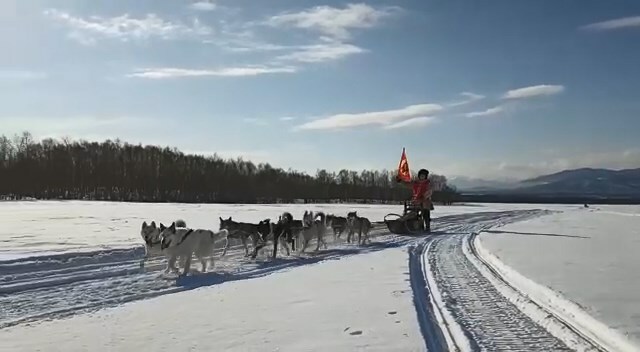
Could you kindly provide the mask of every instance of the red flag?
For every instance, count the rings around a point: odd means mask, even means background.
[[[411,176],[408,162],[405,151],[405,148],[403,148],[402,154],[398,169],[398,177],[403,181],[408,182],[411,180]]]

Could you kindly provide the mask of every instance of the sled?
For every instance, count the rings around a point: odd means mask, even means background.
[[[424,234],[425,230],[420,207],[414,205],[409,201],[405,201],[404,204],[403,214],[401,215],[393,213],[387,214],[384,218],[384,222],[391,233],[402,235],[413,235]]]

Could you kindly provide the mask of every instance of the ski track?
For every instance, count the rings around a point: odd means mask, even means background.
[[[463,251],[463,243],[468,240],[471,233],[498,226],[539,216],[549,212],[536,210],[517,211],[477,214],[471,214],[464,224],[441,224],[447,233],[442,236],[435,236],[425,240],[431,242],[423,255],[423,260],[427,261],[437,287],[429,289],[437,289],[441,296],[446,309],[452,316],[463,332],[471,350],[478,351],[500,351],[504,350],[517,351],[541,350],[548,351],[570,351],[570,349],[558,339],[523,313],[500,293],[466,257]],[[438,225],[437,230],[441,230]]]

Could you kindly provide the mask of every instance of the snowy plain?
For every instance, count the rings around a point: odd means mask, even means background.
[[[588,208],[568,206],[561,212],[484,231],[479,237],[480,244],[506,265],[529,279],[558,293],[564,298],[575,303],[592,317],[634,342],[636,346],[640,346],[640,206],[593,205]]]
[[[358,214],[379,222],[388,213],[399,213],[403,206],[335,204],[261,205],[151,204],[72,201],[0,202],[0,292],[0,351],[99,351],[103,350],[178,351],[221,350],[256,351],[425,351],[424,327],[416,307],[415,278],[410,275],[410,251],[419,239],[388,235],[383,229],[376,229],[370,246],[359,248],[342,240],[329,241],[329,250],[271,260],[262,255],[254,261],[243,257],[240,249],[215,262],[215,272],[174,280],[163,279],[158,273],[164,268],[164,261],[152,259],[142,271],[138,264],[143,252],[139,233],[142,220],[169,223],[175,219],[184,219],[190,227],[218,229],[219,217],[254,222],[267,218],[275,219],[284,211],[290,211],[298,218],[308,209],[345,216],[348,211],[357,210]],[[576,235],[585,223],[584,214],[616,217],[617,230],[636,228],[638,207],[598,206],[583,210],[580,206],[515,204],[468,204],[437,208],[433,214],[435,227],[456,237],[458,233],[481,230],[480,243],[522,274],[579,302],[585,294],[601,298],[585,304],[590,314],[615,329],[637,331],[640,327],[634,307],[638,307],[637,273],[628,267],[638,268],[638,244],[632,235],[606,232],[598,243],[585,247],[596,251],[597,260],[585,259],[585,252],[575,250],[575,237],[532,235],[536,233]],[[557,213],[509,224],[509,211],[551,210]],[[441,258],[429,265],[445,276],[447,268],[433,266],[449,257],[445,252],[434,252],[434,258]],[[435,248],[451,246],[451,242],[442,237]],[[604,268],[610,270],[595,278],[593,272]],[[597,220],[593,225],[595,233],[603,223]],[[544,230],[535,227],[537,222],[546,223]],[[551,220],[564,216],[566,223]],[[499,231],[522,232],[518,236]],[[522,245],[509,241],[533,241]],[[434,281],[427,272],[425,281]]]

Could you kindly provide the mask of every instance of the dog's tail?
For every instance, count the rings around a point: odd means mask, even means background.
[[[317,212],[314,217],[315,219],[320,218],[321,224],[325,227],[327,227],[327,216],[323,213],[325,212]]]

